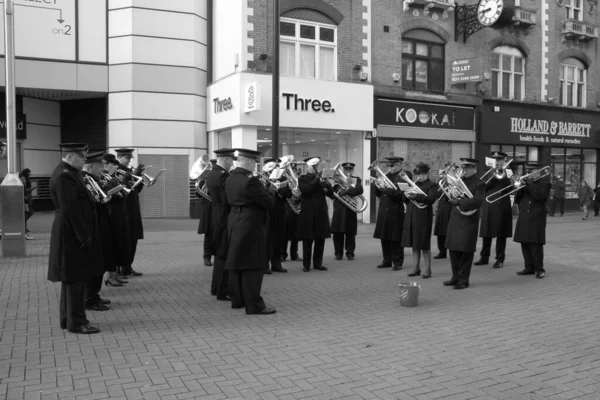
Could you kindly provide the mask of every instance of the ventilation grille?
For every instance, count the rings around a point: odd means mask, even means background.
[[[189,191],[189,173],[188,169],[189,159],[188,155],[139,155],[139,163],[152,167],[146,173],[153,178],[161,169],[167,169],[154,186],[144,188],[140,195],[140,200],[142,216],[146,218],[172,218],[189,217],[190,194]]]

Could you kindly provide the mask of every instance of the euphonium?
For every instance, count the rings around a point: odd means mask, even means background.
[[[109,196],[106,194],[104,192],[101,188],[96,182],[93,178],[86,174],[83,178],[84,184],[87,189],[90,193],[96,202],[101,204],[105,203],[109,200]]]
[[[286,199],[292,210],[295,214],[300,214],[301,208],[301,194],[298,185],[298,180],[294,172],[291,167],[294,160],[294,155],[287,155],[282,157],[279,168],[281,168],[288,181],[288,185],[292,191],[292,198]]]
[[[426,196],[426,192],[425,194],[408,176],[404,170],[401,170],[399,176],[410,186],[409,190],[404,193],[412,193],[421,194],[425,196]],[[428,206],[429,205],[418,202],[415,200],[411,199],[410,201],[417,207],[420,209],[424,209],[428,207]]]
[[[190,179],[196,180],[195,187],[197,193],[205,199],[212,202],[210,195],[208,193],[208,188],[205,179],[199,179],[205,174],[212,169],[212,165],[209,161],[207,155],[203,155],[194,163],[190,171]]]
[[[361,213],[365,211],[368,205],[367,199],[363,195],[353,196],[348,195],[339,196],[339,190],[334,190],[333,196],[354,212],[357,213]],[[339,185],[340,189],[349,189],[356,186],[350,182],[350,177],[346,176],[344,173],[340,163],[338,163],[334,168],[334,173],[333,178],[338,185]]]

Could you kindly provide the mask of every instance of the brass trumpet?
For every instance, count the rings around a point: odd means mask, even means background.
[[[534,182],[547,176],[550,174],[550,168],[551,167],[547,166],[540,169],[534,171],[528,174],[522,176],[514,175],[511,178],[511,184],[493,193],[486,197],[486,201],[489,203],[494,203],[505,197],[517,192],[523,188],[527,185],[527,180],[533,180]],[[503,194],[501,193],[513,187],[513,189]]]
[[[111,197],[105,193],[93,178],[86,174],[83,178],[84,184],[86,188],[90,193],[94,199],[95,203],[103,204],[109,201]]]
[[[412,193],[426,195],[416,184],[416,183],[411,180],[408,176],[404,170],[402,170],[399,175],[410,187],[410,189],[405,192],[405,194]],[[411,199],[410,201],[417,207],[420,209],[424,209],[428,207],[428,205],[423,203],[418,202],[415,200]]]
[[[491,180],[495,178],[499,180],[503,179],[507,176],[507,172],[506,171],[508,167],[513,160],[512,158],[511,160],[506,163],[501,167],[493,167],[491,168],[482,175],[480,179],[481,180],[486,184],[488,184]]]

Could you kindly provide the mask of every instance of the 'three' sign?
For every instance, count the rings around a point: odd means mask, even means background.
[[[451,66],[451,85],[473,82],[480,82],[482,78],[481,58],[469,58],[471,59],[453,60]]]

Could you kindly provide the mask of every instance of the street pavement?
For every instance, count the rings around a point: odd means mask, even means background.
[[[381,261],[379,242],[371,238],[374,225],[360,225],[356,261],[334,261],[331,240],[327,241],[325,263],[329,270],[304,273],[300,262],[284,262],[290,273],[265,276],[262,292],[268,306],[278,308],[275,315],[250,317],[209,295],[212,268],[202,265],[202,236],[196,235],[196,220],[145,220],[146,238],[139,244],[135,269],[145,273],[122,288],[103,287],[102,296],[113,301],[108,312],[88,311],[88,319],[103,331],[96,335],[76,335],[60,329],[58,317],[60,286],[46,280],[49,236],[53,214],[35,214],[29,225],[36,240],[27,242],[28,257],[20,259],[0,259],[0,399],[290,399],[600,399],[600,217],[582,221],[580,213],[569,213],[562,217],[549,218],[545,251],[546,279],[515,275],[524,266],[519,246],[510,240],[504,269],[473,266],[470,288],[458,291],[441,285],[451,274],[448,260],[434,260],[432,279],[408,278],[412,263],[408,248],[403,271],[374,268]],[[417,307],[402,307],[398,283],[416,280],[422,288]]]

